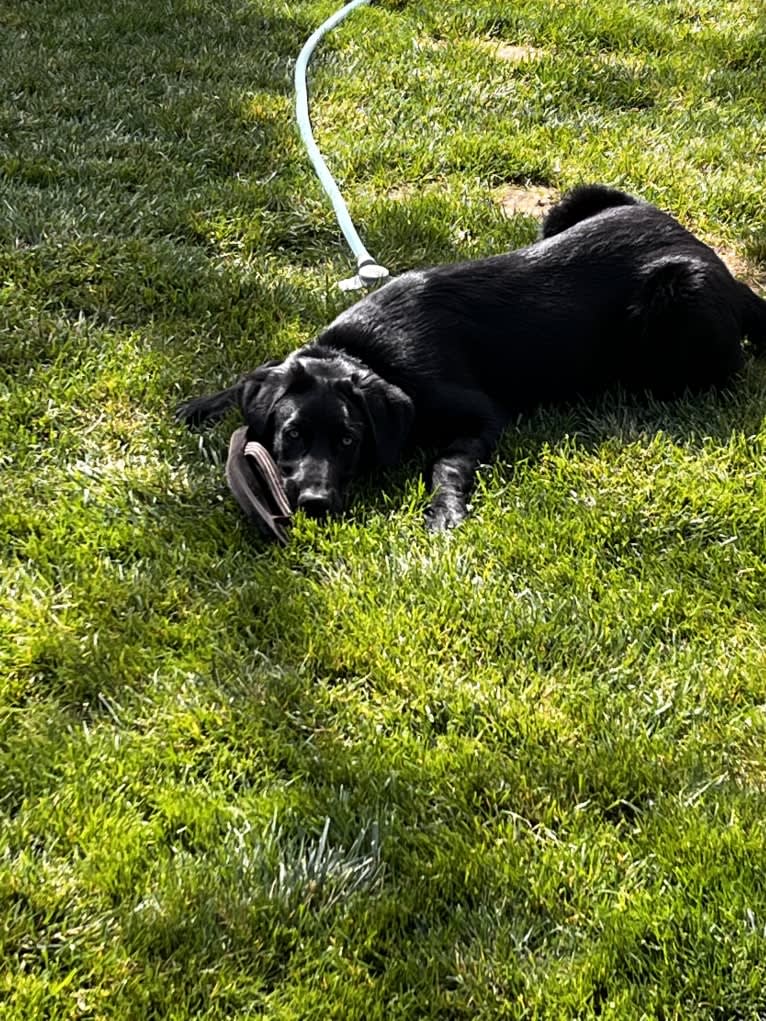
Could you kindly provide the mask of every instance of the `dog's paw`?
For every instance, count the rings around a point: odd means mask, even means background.
[[[457,527],[467,517],[467,510],[464,505],[454,502],[447,503],[439,502],[434,502],[427,509],[425,513],[426,528],[431,532],[442,532]]]
[[[205,423],[209,417],[208,402],[204,397],[191,399],[181,404],[176,409],[174,415],[175,421],[190,428],[196,427]]]

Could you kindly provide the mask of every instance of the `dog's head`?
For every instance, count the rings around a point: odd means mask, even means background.
[[[366,469],[396,463],[410,431],[414,415],[413,401],[399,388],[337,352],[303,351],[292,354],[282,362],[264,364],[245,383],[242,399],[244,416],[251,435],[271,451],[281,472],[291,506],[317,518],[341,511],[350,481]]]

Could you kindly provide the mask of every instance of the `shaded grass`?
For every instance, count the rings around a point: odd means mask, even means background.
[[[425,535],[419,460],[360,492],[349,514],[326,527],[300,520],[288,549],[264,549],[242,524],[221,480],[226,431],[190,437],[171,423],[174,403],[304,341],[347,302],[333,285],[349,266],[331,215],[298,145],[291,119],[291,67],[299,46],[331,3],[200,0],[104,4],[24,2],[0,11],[7,47],[0,107],[0,300],[3,578],[0,588],[0,1012],[9,1018],[759,1017],[764,1015],[764,586],[764,370],[752,365],[735,394],[663,406],[608,399],[595,408],[542,412],[508,430],[497,462],[483,473],[471,521],[450,537]],[[434,4],[376,3],[326,42],[312,72],[317,131],[371,248],[393,268],[498,251],[533,239],[532,218],[505,219],[490,196],[500,184],[536,182],[558,188],[597,178],[657,201],[708,237],[763,261],[764,18],[757,4],[707,2]],[[486,39],[535,47],[530,61],[499,61]]]

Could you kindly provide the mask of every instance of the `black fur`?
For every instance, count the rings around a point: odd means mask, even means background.
[[[619,191],[588,185],[565,196],[544,221],[541,240],[524,249],[485,259],[406,273],[368,295],[337,317],[317,338],[278,363],[266,364],[228,390],[188,402],[178,414],[191,425],[218,417],[238,401],[252,435],[270,447],[284,475],[291,503],[317,515],[340,509],[348,482],[362,470],[396,462],[408,445],[437,445],[428,522],[434,530],[452,526],[463,520],[477,465],[488,458],[508,420],[540,404],[596,395],[617,384],[632,392],[650,391],[662,398],[730,382],[743,365],[743,337],[757,350],[766,346],[766,302],[732,276],[716,254],[668,215]]]
[[[542,225],[541,236],[545,238],[554,236],[583,220],[594,216],[605,209],[626,205],[635,205],[639,202],[634,197],[615,189],[594,185],[579,186],[568,193],[548,212]]]

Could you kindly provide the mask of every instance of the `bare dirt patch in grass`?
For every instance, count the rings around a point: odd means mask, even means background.
[[[727,266],[732,274],[758,291],[762,293],[766,292],[766,268],[756,264],[735,249],[725,244],[712,244],[714,249]]]
[[[488,50],[497,58],[504,61],[512,63],[521,63],[535,60],[541,57],[544,51],[529,45],[517,45],[491,40],[486,40],[481,43],[482,47]]]
[[[511,63],[521,63],[538,59],[544,54],[544,50],[528,45],[519,45],[508,43],[495,39],[467,39],[462,41],[462,45],[484,50],[490,53],[498,59]],[[450,40],[427,38],[420,38],[417,44],[421,49],[442,50],[454,45]]]
[[[413,197],[416,193],[416,186],[410,183],[404,183],[399,185],[394,186],[387,191],[385,196],[388,200],[395,201],[406,201]]]
[[[494,194],[495,198],[504,214],[509,217],[521,214],[542,218],[557,200],[558,194],[556,190],[550,187],[542,185],[526,185],[510,184],[497,189]]]

